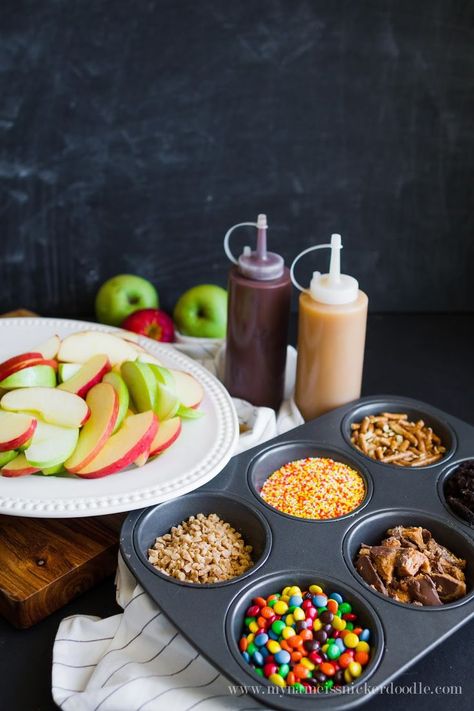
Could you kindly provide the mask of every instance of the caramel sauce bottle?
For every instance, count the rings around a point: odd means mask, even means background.
[[[294,261],[291,268],[291,277],[294,284],[302,293],[299,298],[298,349],[295,402],[305,420],[309,420],[360,397],[363,368],[368,301],[367,295],[359,289],[357,280],[340,272],[341,235],[332,234],[331,243],[315,246],[303,251]],[[304,289],[294,278],[294,269],[298,260],[309,252],[323,248],[332,249],[329,274],[314,272],[309,289]]]
[[[228,319],[224,383],[231,395],[245,400],[255,405],[278,409],[283,398],[291,292],[291,281],[289,271],[280,255],[267,251],[267,221],[265,215],[259,215],[256,223],[240,223],[229,229],[224,240],[224,250],[235,266],[230,271],[228,285]],[[229,248],[229,237],[236,227],[249,226],[257,227],[257,249],[253,252],[250,247],[245,247],[239,258],[235,258]]]

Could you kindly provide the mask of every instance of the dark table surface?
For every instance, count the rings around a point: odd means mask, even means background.
[[[372,315],[369,320],[363,394],[390,394],[410,396],[430,403],[474,424],[474,315]],[[113,579],[110,579],[77,599],[61,610],[29,630],[19,631],[0,618],[0,665],[2,684],[0,708],[10,711],[49,711],[55,708],[50,691],[51,659],[53,642],[60,620],[65,616],[82,613],[103,617],[117,614],[120,610],[115,602]],[[404,709],[408,711],[432,710],[463,711],[473,707],[474,681],[472,658],[474,622],[470,622],[439,648],[398,678],[397,685],[412,688],[412,693],[394,693],[376,697],[363,707],[369,711]],[[414,684],[430,685],[432,694],[413,694]],[[456,694],[449,688],[461,685],[461,689]],[[406,629],[407,646],[410,646],[410,632]],[[444,692],[436,693],[435,686],[444,687]]]

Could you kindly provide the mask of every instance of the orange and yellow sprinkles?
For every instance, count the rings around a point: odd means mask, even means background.
[[[267,503],[284,513],[301,518],[316,519],[338,518],[351,512],[361,504],[365,496],[365,487],[364,480],[358,472],[347,465],[328,458],[311,458],[291,461],[269,476],[262,487],[261,496]]]

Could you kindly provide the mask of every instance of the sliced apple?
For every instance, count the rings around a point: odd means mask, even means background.
[[[112,366],[123,363],[125,361],[136,361],[138,353],[132,344],[117,336],[107,333],[92,331],[86,331],[69,335],[62,342],[58,354],[58,359],[62,362],[81,363],[85,363],[96,355],[106,355]]]
[[[181,418],[175,417],[168,420],[161,422],[157,433],[154,438],[150,447],[149,456],[150,457],[156,456],[164,451],[174,443],[178,438],[182,430]]]
[[[85,401],[77,395],[55,388],[32,387],[15,390],[8,392],[2,397],[0,404],[3,409],[10,411],[25,411],[37,414],[48,423],[66,427],[79,427],[85,423],[89,416],[89,409]]]
[[[41,473],[46,476],[53,475],[57,475],[63,472],[64,472],[64,466],[62,463],[57,465],[41,469]]]
[[[75,474],[85,478],[96,478],[115,473],[129,466],[141,455],[149,449],[158,429],[159,423],[155,414],[150,411],[126,418],[122,426],[116,434],[112,435],[96,457],[85,467]]]
[[[60,382],[64,382],[75,375],[81,368],[83,364],[79,363],[58,363],[58,374]]]
[[[169,369],[174,378],[176,389],[176,393],[182,405],[191,408],[195,408],[199,406],[204,396],[204,390],[200,383],[190,374],[186,372],[172,369]]]
[[[200,409],[187,407],[181,404],[180,403],[176,414],[183,419],[188,420],[193,420],[200,419],[204,414]]]
[[[148,460],[149,456],[149,450],[147,450],[141,454],[134,462],[134,464],[138,467],[144,466]]]
[[[10,451],[6,451],[0,452],[0,468],[7,464],[11,461],[17,457],[18,453],[16,450],[8,450]]]
[[[85,467],[102,449],[113,432],[116,423],[119,410],[119,398],[113,386],[108,383],[99,383],[92,388],[87,395],[86,402],[90,410],[90,418],[81,430],[76,448],[64,465],[68,471],[74,473]]]
[[[58,389],[73,393],[84,398],[91,388],[102,380],[103,376],[110,371],[111,367],[110,362],[107,356],[99,354],[92,357],[84,364],[76,374],[58,386]]]
[[[5,477],[17,477],[24,476],[36,473],[41,470],[37,467],[33,466],[27,461],[24,453],[22,453],[17,455],[17,457],[4,466],[1,470],[2,475]]]
[[[140,362],[148,364],[152,364],[160,366],[162,366],[162,362],[154,356],[146,352],[144,353],[140,353],[137,360]]]
[[[37,420],[33,417],[29,415],[17,413],[0,411],[0,452],[4,452],[18,448],[32,438],[37,426]]]
[[[53,359],[57,356],[61,342],[61,340],[58,335],[54,335],[42,344],[35,349],[46,359]]]
[[[129,391],[132,400],[134,405],[139,412],[145,412],[150,410],[154,410],[156,400],[157,388],[156,380],[151,369],[147,364],[135,362],[124,362],[121,368],[121,374]]]
[[[51,361],[44,360],[43,364],[31,366],[16,372],[6,378],[0,382],[0,387],[7,390],[25,387],[56,387],[56,372],[55,367],[50,365]]]
[[[52,367],[56,367],[56,361],[46,361],[40,353],[26,353],[9,359],[0,364],[0,382],[13,374],[30,367],[37,365],[51,365]]]
[[[116,335],[123,339],[127,341],[135,344],[140,348],[142,347],[138,345],[138,340],[140,337],[140,335],[131,331],[129,331],[124,329],[120,329],[116,332],[115,336]]]
[[[25,452],[25,456],[29,464],[40,469],[45,469],[54,467],[66,461],[74,451],[77,445],[79,433],[78,427],[63,427],[56,425],[46,423],[39,420],[30,446]]]
[[[121,375],[115,372],[110,372],[105,375],[102,382],[111,384],[116,392],[118,397],[118,415],[113,433],[118,430],[127,414],[130,399],[128,389]]]
[[[169,369],[152,364],[147,365],[153,373],[156,379],[157,387],[155,405],[154,409],[160,420],[160,422],[174,417],[177,413],[180,403],[179,399],[176,393],[176,388],[174,378]]]

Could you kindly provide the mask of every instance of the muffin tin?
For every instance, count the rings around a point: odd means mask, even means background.
[[[131,572],[186,638],[228,678],[230,683],[248,687],[248,692],[260,702],[278,710],[303,711],[316,705],[329,710],[346,709],[359,705],[451,635],[474,615],[474,531],[446,507],[441,484],[457,463],[474,455],[474,427],[422,402],[406,398],[381,396],[360,399],[234,457],[213,480],[195,492],[141,511],[132,512],[125,521],[121,533],[121,552]],[[353,605],[362,625],[371,628],[372,657],[362,676],[341,693],[293,694],[273,686],[255,674],[241,656],[238,646],[245,611],[253,597],[277,592],[290,583],[304,587],[312,583],[322,584],[326,592],[338,591]],[[467,596],[453,603],[431,608],[401,604],[370,588],[356,572],[353,562],[361,543],[378,544],[387,529],[398,524],[423,526],[432,532],[436,540],[467,560],[466,578]],[[196,513],[215,513],[235,527],[253,547],[254,566],[243,575],[226,582],[209,585],[185,584],[158,572],[147,560],[147,550],[158,536]],[[262,500],[258,492],[266,477],[288,461],[309,456],[332,457],[357,469],[366,482],[366,496],[361,505],[347,516],[330,520],[309,520],[283,514]],[[384,411],[405,412],[412,418],[422,418],[441,437],[448,451],[438,463],[415,469],[380,463],[359,452],[350,444],[350,425],[368,415]]]

